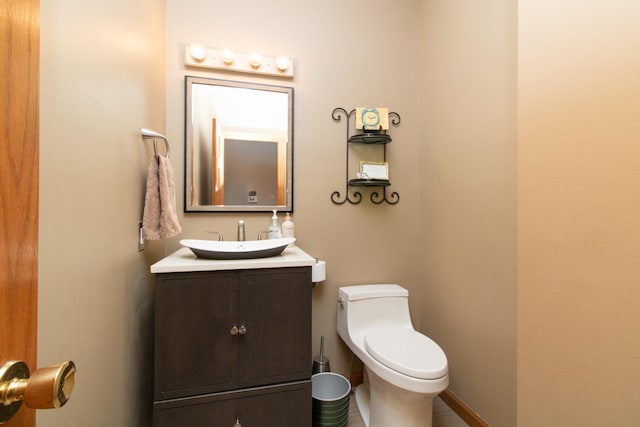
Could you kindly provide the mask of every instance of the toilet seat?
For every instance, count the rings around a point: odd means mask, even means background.
[[[421,379],[438,379],[447,374],[448,369],[446,356],[443,351],[434,341],[422,334],[410,328],[397,326],[393,327],[377,328],[366,333],[364,342],[366,351],[376,360],[389,368],[406,375]]]

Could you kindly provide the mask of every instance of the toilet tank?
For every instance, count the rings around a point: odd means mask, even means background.
[[[347,332],[351,335],[363,333],[369,328],[381,326],[403,326],[412,327],[408,303],[408,290],[394,284],[372,284],[370,285],[358,285],[339,288],[338,331],[342,337]]]

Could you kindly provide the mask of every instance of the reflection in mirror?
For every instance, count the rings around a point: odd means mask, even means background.
[[[292,175],[293,163],[293,88],[186,76],[186,142],[185,211],[268,211],[275,209],[286,212],[293,209]]]

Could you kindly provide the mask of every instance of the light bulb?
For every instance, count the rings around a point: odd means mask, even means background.
[[[250,60],[249,62],[252,68],[258,68],[260,67],[262,63],[262,59],[259,53],[255,52],[253,52],[250,56]]]
[[[290,60],[288,57],[284,56],[278,56],[276,59],[276,65],[278,70],[283,72],[287,70],[288,69],[290,64]]]
[[[234,60],[234,56],[233,51],[227,48],[226,47],[223,51],[222,59],[225,65],[230,65],[232,64]]]
[[[199,62],[203,60],[206,56],[206,50],[204,46],[198,43],[190,45],[190,51],[191,57],[195,60]]]

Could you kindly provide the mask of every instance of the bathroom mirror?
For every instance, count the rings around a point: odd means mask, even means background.
[[[186,108],[185,121],[186,146],[185,161],[185,212],[212,211],[269,211],[276,209],[283,212],[293,211],[293,88],[287,87],[186,76],[185,81]]]

